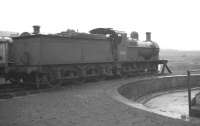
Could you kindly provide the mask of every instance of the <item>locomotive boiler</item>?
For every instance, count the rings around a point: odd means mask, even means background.
[[[27,83],[36,83],[38,88],[41,84],[47,84],[51,86],[57,85],[64,81],[75,80],[83,81],[89,79],[102,79],[108,77],[119,76],[131,76],[140,74],[153,73],[158,73],[158,65],[163,65],[163,71],[166,66],[167,60],[159,60],[159,47],[157,43],[151,40],[151,32],[146,32],[146,41],[139,41],[137,32],[132,32],[131,38],[128,38],[126,33],[117,31],[110,28],[97,28],[90,31],[90,33],[81,33],[71,30],[55,34],[51,34],[47,35],[43,34],[40,34],[40,26],[34,26],[34,30],[33,34],[31,34],[26,32],[21,34],[21,36],[13,38],[13,42],[9,44],[7,66],[5,71],[5,75],[6,79],[16,83],[26,82]]]

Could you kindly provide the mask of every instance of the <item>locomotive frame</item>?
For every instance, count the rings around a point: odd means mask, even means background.
[[[105,78],[114,77],[125,77],[142,75],[149,74],[157,74],[157,67],[158,65],[162,65],[162,69],[160,73],[161,74],[165,73],[164,72],[166,68],[169,73],[171,73],[171,72],[167,65],[167,60],[160,60],[158,61],[129,62],[121,62],[116,63],[112,62],[102,63],[87,63],[69,64],[55,65],[33,66],[9,66],[6,68],[8,72],[8,74],[6,74],[6,78],[14,83],[23,83],[36,84],[37,89],[38,88],[42,85],[46,84],[51,87],[53,87],[58,86],[64,82],[73,81],[79,81],[84,82],[88,80],[104,80]]]

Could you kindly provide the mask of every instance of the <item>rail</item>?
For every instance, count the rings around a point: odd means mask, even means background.
[[[191,116],[191,87],[190,83],[191,75],[192,72],[200,72],[200,69],[196,69],[192,70],[187,70],[187,81],[188,95],[188,104],[189,112],[189,116]]]

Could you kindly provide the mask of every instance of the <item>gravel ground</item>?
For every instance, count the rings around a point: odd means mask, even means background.
[[[73,85],[69,85],[61,89],[56,89],[51,91],[25,96],[20,97],[16,97],[12,99],[4,100],[0,100],[0,126],[173,126],[200,125],[195,122],[186,122],[181,120],[168,118],[166,117],[151,113],[128,106],[112,98],[112,91],[114,87],[119,86],[125,83],[130,82],[136,79],[118,80],[104,81],[92,83]]]

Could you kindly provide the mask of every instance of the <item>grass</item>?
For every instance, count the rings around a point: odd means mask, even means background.
[[[161,50],[160,53],[160,59],[165,59],[169,61],[168,64],[168,65],[173,72],[173,74],[186,74],[186,71],[189,70],[196,69],[200,69],[200,51],[185,51],[169,50]],[[200,75],[200,72],[196,72],[199,73]]]

